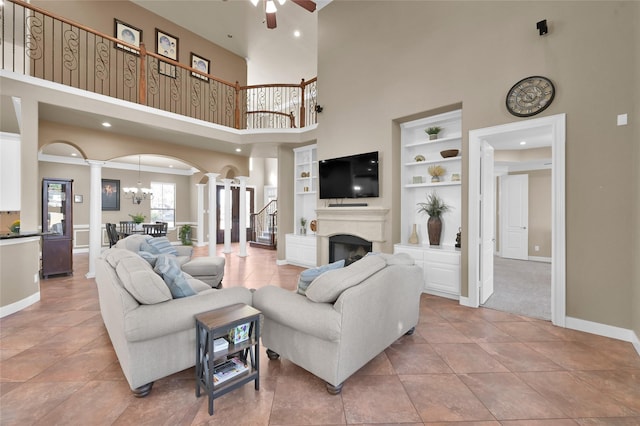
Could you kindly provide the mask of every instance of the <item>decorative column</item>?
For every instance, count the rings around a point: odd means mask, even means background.
[[[246,231],[247,225],[246,220],[248,207],[246,197],[246,185],[248,177],[243,176],[239,176],[238,178],[240,182],[239,201],[239,250],[238,257],[247,257],[247,250]]]
[[[217,196],[216,179],[221,174],[217,173],[206,173],[206,176],[208,176],[209,204],[209,218],[208,223],[209,237],[208,241],[209,245],[209,256],[216,256],[216,246],[217,242],[216,237],[216,214]]]
[[[102,244],[102,209],[101,178],[101,171],[102,167],[105,163],[101,161],[91,160],[85,160],[90,166],[90,184],[89,209],[89,269],[86,275],[87,279],[95,277],[95,260],[100,255]]]
[[[205,184],[196,184],[197,190],[197,223],[196,232],[197,246],[205,246],[204,234],[204,230],[205,226],[204,221],[204,190]]]
[[[232,179],[223,179],[224,187],[225,204],[224,207],[224,221],[225,225],[224,234],[224,253],[232,253],[231,244],[232,213],[232,207],[231,186]]]

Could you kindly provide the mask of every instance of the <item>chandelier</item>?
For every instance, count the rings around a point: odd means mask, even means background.
[[[140,157],[139,155],[138,164],[138,176],[137,187],[127,187],[123,188],[125,198],[131,198],[133,204],[140,204],[143,200],[147,199],[152,199],[153,195],[151,189],[141,187],[141,178],[140,180],[141,168]]]

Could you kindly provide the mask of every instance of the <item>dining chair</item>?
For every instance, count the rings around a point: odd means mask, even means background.
[[[119,236],[118,232],[114,223],[106,223],[106,230],[109,241],[109,248],[113,247],[117,242],[119,240]]]
[[[124,234],[129,235],[133,233],[135,233],[136,227],[136,226],[135,222],[131,221],[120,221],[120,232]]]
[[[150,235],[156,237],[160,236],[166,236],[166,233],[162,235],[162,224],[143,224],[143,233],[147,235]]]

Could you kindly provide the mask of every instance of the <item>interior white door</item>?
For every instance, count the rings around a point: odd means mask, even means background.
[[[484,140],[482,143],[481,166],[481,230],[480,267],[480,303],[484,304],[493,293],[494,289],[494,272],[495,230],[495,186],[494,163],[494,148]]]
[[[528,260],[528,175],[524,174],[518,175],[506,175],[501,178],[501,245],[500,243],[502,257],[523,260]]]

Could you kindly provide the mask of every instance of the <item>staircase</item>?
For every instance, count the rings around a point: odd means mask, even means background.
[[[250,246],[275,250],[277,247],[277,200],[272,200],[262,209],[258,212],[251,215],[251,233]]]

